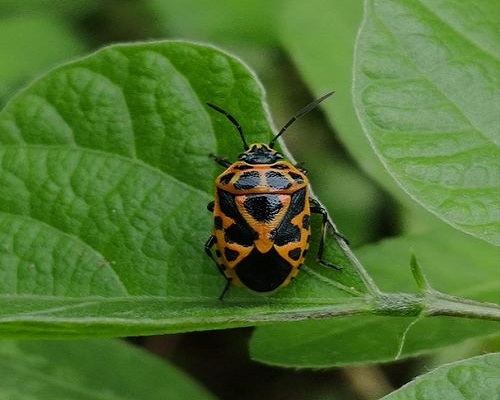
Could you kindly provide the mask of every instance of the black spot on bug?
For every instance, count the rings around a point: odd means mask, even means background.
[[[220,183],[227,185],[233,177],[234,177],[235,173],[231,172],[224,175],[220,178]]]
[[[276,169],[283,170],[287,170],[291,168],[288,165],[284,164],[277,164],[272,166],[271,167],[271,168]]]
[[[303,229],[309,229],[310,225],[310,215],[306,214],[306,216],[305,214],[302,221],[302,225]]]
[[[251,246],[258,237],[258,235],[255,231],[250,228],[248,228],[239,224],[234,224],[230,226],[225,230],[225,241],[228,243],[236,243],[240,245],[248,247]]]
[[[230,262],[236,260],[239,254],[237,251],[231,249],[226,247],[225,249],[224,247],[224,254],[226,259]]]
[[[220,258],[221,254],[221,253],[217,248],[215,251],[216,256]]]
[[[253,169],[254,167],[250,165],[238,165],[233,167],[235,168],[233,169],[240,170],[244,170]]]
[[[223,222],[221,217],[219,216],[215,216],[214,221],[214,225],[216,230],[221,230],[223,227]]]
[[[291,171],[289,172],[289,176],[293,178],[297,183],[303,183],[304,181],[302,176],[301,175]]]
[[[296,242],[300,241],[301,233],[300,229],[296,226],[288,223],[289,224],[282,224],[275,234],[274,239],[276,245],[281,246],[285,245],[289,243]]]
[[[254,171],[249,171],[251,172],[246,172],[241,175],[236,182],[235,181],[234,187],[239,190],[246,190],[251,189],[257,187],[260,183],[260,175],[258,172]]]
[[[306,191],[304,187],[303,189],[299,190],[293,194],[291,199],[288,216],[289,216],[290,220],[294,218],[297,215],[304,210],[305,205]]]
[[[293,249],[288,252],[288,256],[295,261],[299,259],[301,255],[301,250],[300,248],[296,248],[294,249]]]
[[[293,184],[284,176],[280,172],[274,171],[267,171],[265,175],[266,177],[266,182],[269,187],[276,190],[288,189]]]
[[[223,214],[233,219],[233,220],[237,220],[240,215],[236,205],[234,197],[232,194],[218,188],[217,193],[217,197],[219,201],[219,206]]]
[[[273,238],[276,245],[282,246],[288,243],[300,241],[301,235],[301,229],[290,221],[302,211],[305,205],[305,199],[306,193],[305,188],[296,192],[292,195],[288,211],[279,226],[273,232]]]
[[[308,238],[307,236],[306,240],[308,243],[311,241],[311,235],[308,235]]]
[[[244,202],[244,206],[246,210],[256,221],[263,222],[268,222],[272,221],[283,206],[278,196],[279,195],[266,194],[264,195],[250,195],[246,198]]]
[[[243,284],[251,290],[258,292],[267,292],[272,291],[279,287],[286,279],[292,271],[292,266],[286,260],[281,257],[277,251],[273,248],[268,253],[260,253],[255,247],[251,253],[235,266],[235,272]]]
[[[247,222],[238,210],[235,202],[234,195],[218,188],[217,195],[221,212],[230,218],[234,220],[235,223],[230,226],[224,231],[225,235],[225,241],[231,243],[237,243],[246,246],[251,246],[258,237],[258,234],[249,226]]]

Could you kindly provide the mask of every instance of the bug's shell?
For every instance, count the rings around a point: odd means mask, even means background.
[[[272,164],[249,164],[240,161],[233,164],[217,177],[214,207],[214,231],[217,261],[226,277],[230,279],[232,284],[258,292],[270,292],[286,285],[297,275],[308,250],[310,238],[310,204],[308,190],[308,180],[302,172],[286,161],[279,161]]]

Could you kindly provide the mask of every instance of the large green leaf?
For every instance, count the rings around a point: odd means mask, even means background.
[[[385,396],[382,400],[418,400],[422,399],[435,400],[459,400],[497,399],[500,392],[500,353],[496,353],[476,357],[461,361],[443,365],[436,369],[421,376],[389,395]]]
[[[404,317],[363,316],[357,317],[336,318],[330,320],[303,322],[258,328],[251,341],[251,354],[254,359],[271,364],[298,367],[326,367],[371,362],[383,362],[395,360],[397,355],[402,358],[425,353],[469,339],[499,333],[499,322],[437,317],[419,319]],[[482,301],[499,302],[500,284],[498,280],[498,260],[500,254],[498,248],[449,228],[432,234],[410,236],[386,240],[378,244],[365,246],[358,251],[359,256],[382,289],[388,292],[415,292],[417,288],[411,277],[408,265],[411,249],[415,252],[431,284],[439,290],[457,295]],[[283,341],[283,337],[290,337],[294,340]]]
[[[203,245],[210,234],[212,223],[205,206],[212,198],[213,178],[220,170],[207,155],[213,153],[235,158],[242,146],[234,127],[221,115],[207,110],[206,100],[222,106],[238,118],[250,141],[268,141],[271,133],[263,104],[262,89],[252,73],[236,59],[214,48],[182,42],[150,43],[109,47],[83,59],[54,70],[12,99],[0,114],[0,330],[7,335],[46,336],[59,335],[127,335],[245,325],[271,320],[292,319],[310,312],[335,314],[354,309],[367,309],[365,283],[331,240],[327,251],[342,268],[341,272],[319,266],[314,262],[315,238],[308,265],[293,284],[270,297],[259,297],[240,289],[232,289],[222,304],[217,298],[225,282],[203,251]],[[319,227],[315,219],[314,228],[317,234]]]
[[[14,341],[2,340],[0,344],[0,398],[7,399],[28,400],[32,399],[41,400],[63,399],[68,400],[84,400],[107,399],[111,400],[162,399],[214,399],[205,390],[172,366],[144,352],[116,340],[90,341]]]
[[[458,6],[456,2],[447,0],[412,0],[404,2],[389,0],[367,0],[364,22],[357,40],[354,88],[355,105],[365,131],[383,163],[396,180],[413,198],[452,226],[495,244],[500,244],[500,210],[498,203],[500,192],[500,160],[498,127],[500,122],[500,59],[499,10],[497,2],[464,2]]]

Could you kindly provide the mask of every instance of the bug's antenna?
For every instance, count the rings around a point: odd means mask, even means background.
[[[206,104],[210,107],[222,114],[226,116],[229,121],[236,127],[239,133],[244,146],[244,150],[248,150],[249,146],[245,139],[241,125],[239,123],[233,116],[223,109],[211,103],[207,102]]]
[[[273,148],[277,140],[288,128],[291,125],[299,118],[305,115],[311,111],[316,107],[323,101],[335,93],[336,92],[332,91],[324,95],[318,99],[313,101],[302,109],[285,124],[281,129],[276,136],[275,135],[269,144],[269,148]]]

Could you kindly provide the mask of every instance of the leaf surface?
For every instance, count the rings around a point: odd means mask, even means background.
[[[500,121],[500,56],[499,52],[500,36],[497,28],[500,21],[500,12],[494,2],[466,3],[458,5],[450,0],[401,2],[390,0],[374,1],[365,1],[365,17],[357,42],[355,59],[354,102],[364,130],[386,168],[410,196],[440,218],[456,228],[495,244],[500,244],[500,209],[497,204],[500,193],[500,137],[497,132]]]

